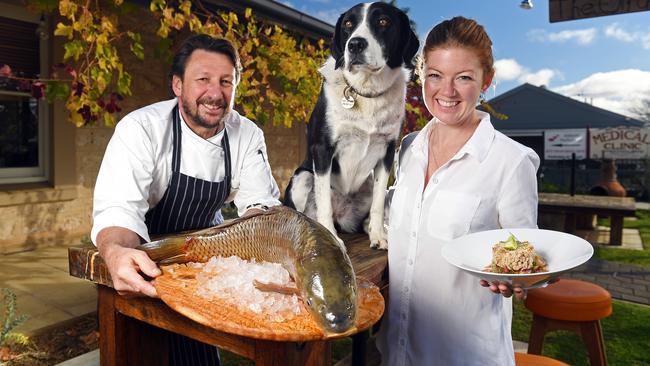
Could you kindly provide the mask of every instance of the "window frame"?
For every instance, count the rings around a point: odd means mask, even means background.
[[[8,168],[0,168],[0,184],[32,183],[39,182],[46,182],[50,180],[50,159],[51,155],[50,146],[51,133],[50,124],[50,106],[45,98],[37,99],[38,107],[38,164],[34,167]],[[39,24],[41,20],[39,15],[30,13],[24,8],[0,2],[0,13],[4,17],[37,24],[45,30],[49,29],[48,18],[44,18],[43,24]],[[49,39],[39,38],[40,78],[47,78],[49,74]],[[31,93],[5,90],[0,90],[0,94],[5,95],[31,97]]]

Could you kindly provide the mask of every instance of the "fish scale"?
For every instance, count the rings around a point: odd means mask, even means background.
[[[141,245],[138,249],[145,250],[152,260],[159,264],[194,262],[206,262],[213,256],[237,256],[243,259],[280,263],[291,275],[310,313],[327,333],[342,333],[348,331],[355,323],[357,308],[357,285],[351,262],[345,249],[325,227],[301,213],[285,206],[278,206],[265,211],[196,232],[176,235]]]

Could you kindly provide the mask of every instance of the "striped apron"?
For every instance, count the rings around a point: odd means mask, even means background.
[[[225,179],[220,182],[212,182],[188,176],[180,172],[181,156],[181,129],[178,106],[172,111],[173,136],[172,175],[169,185],[161,200],[145,216],[145,222],[150,235],[162,235],[181,231],[202,229],[211,226],[219,213],[230,191],[231,185],[231,158],[228,138],[225,128],[222,142],[225,158]],[[175,333],[170,333],[170,365],[219,365],[219,356],[217,348]]]

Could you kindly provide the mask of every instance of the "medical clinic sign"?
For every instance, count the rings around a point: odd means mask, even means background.
[[[650,157],[650,128],[618,127],[620,128],[592,129],[589,130],[590,136],[590,142],[589,146],[590,156],[593,159],[609,158],[620,159],[641,159]]]

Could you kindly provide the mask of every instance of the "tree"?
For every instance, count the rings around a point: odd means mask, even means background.
[[[131,94],[132,77],[127,66],[122,63],[124,52],[130,52],[143,62],[145,58],[145,47],[154,47],[158,53],[169,56],[175,39],[181,32],[203,33],[229,39],[239,51],[244,69],[235,102],[247,116],[262,124],[269,122],[290,127],[294,120],[307,121],[320,89],[320,79],[313,76],[326,57],[324,40],[313,40],[286,30],[280,26],[256,19],[249,8],[242,14],[217,9],[198,0],[152,0],[149,5],[149,18],[141,21],[159,23],[157,34],[160,42],[156,45],[144,45],[137,29],[127,29],[120,21],[120,15],[138,5],[120,0],[100,1],[60,0],[56,9],[64,19],[56,25],[54,35],[67,38],[63,62],[55,65],[52,79],[30,79],[13,74],[9,65],[0,65],[0,87],[31,92],[33,96],[64,100],[72,122],[78,127],[100,121],[109,126],[115,123],[114,113],[120,111],[119,103]],[[32,0],[31,6],[44,12],[52,6],[51,0]]]
[[[641,101],[639,106],[631,109],[631,112],[635,115],[636,115],[638,119],[644,122],[645,122],[646,126],[650,125],[650,98],[646,98]]]

